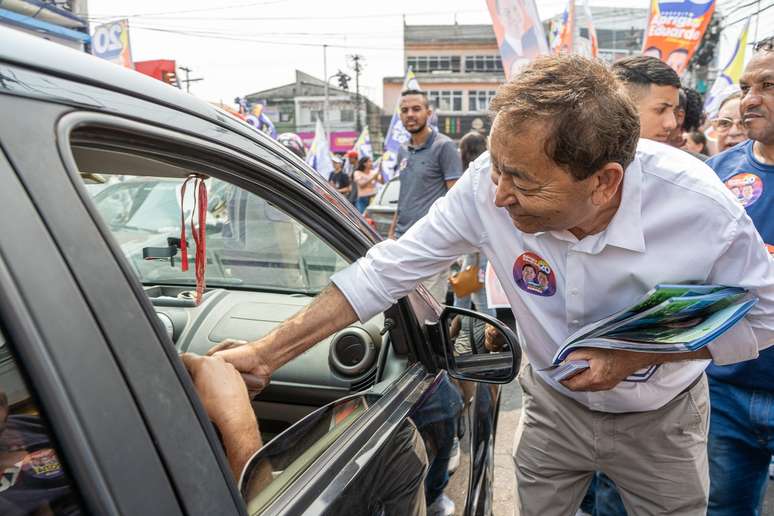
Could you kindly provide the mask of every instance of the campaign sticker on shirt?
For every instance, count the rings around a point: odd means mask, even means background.
[[[766,247],[769,253],[769,254],[774,255],[774,245],[766,244]]]
[[[27,454],[22,461],[22,470],[27,474],[35,478],[42,479],[51,479],[61,476],[63,473],[62,467],[54,450],[50,448],[46,448]]]
[[[556,277],[551,267],[548,262],[536,254],[531,252],[525,252],[516,259],[513,268],[513,276],[516,283],[521,289],[531,294],[542,296],[552,296],[556,291]]]
[[[725,181],[725,185],[729,188],[740,204],[747,208],[759,199],[763,192],[763,182],[757,175],[750,173],[742,173],[734,176]]]
[[[407,168],[408,164],[408,159],[406,158],[404,158],[400,161],[398,169],[399,172],[404,170]]]

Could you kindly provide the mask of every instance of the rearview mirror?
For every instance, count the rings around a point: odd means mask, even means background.
[[[514,379],[519,370],[521,362],[521,350],[514,332],[497,319],[481,313],[461,308],[446,306],[441,316],[441,326],[443,334],[443,345],[447,371],[452,377],[462,380],[501,384],[508,383]]]

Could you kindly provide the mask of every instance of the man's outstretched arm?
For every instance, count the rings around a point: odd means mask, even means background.
[[[233,365],[243,375],[253,396],[268,384],[272,373],[319,342],[356,321],[357,315],[346,298],[334,284],[329,284],[310,304],[262,338],[256,341],[247,343],[230,340],[225,341],[213,347],[208,353],[222,358]]]

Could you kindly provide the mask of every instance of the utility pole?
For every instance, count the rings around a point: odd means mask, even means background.
[[[327,44],[323,44],[323,58],[324,70],[323,77],[325,78],[324,91],[324,100],[323,119],[324,127],[326,135],[326,139],[330,139],[329,114],[329,96],[327,66]]]
[[[181,66],[180,65],[179,69],[185,71],[185,78],[179,82],[184,82],[186,86],[186,92],[190,93],[190,82],[196,82],[204,80],[203,78],[189,78],[189,75],[193,70],[187,67]]]
[[[363,128],[363,124],[361,118],[361,98],[359,88],[359,80],[360,74],[364,66],[364,59],[362,55],[355,54],[348,56],[350,62],[350,68],[355,72],[356,90],[356,128],[357,132],[361,132]]]

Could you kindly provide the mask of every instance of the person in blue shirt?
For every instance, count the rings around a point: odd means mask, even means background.
[[[727,366],[710,365],[708,370],[711,404],[711,414],[708,446],[710,485],[708,516],[738,516],[760,514],[762,499],[767,484],[768,470],[774,449],[774,348],[770,347],[761,352],[758,359]],[[770,253],[774,250],[774,145],[774,37],[756,44],[757,52],[748,64],[740,80],[741,95],[740,113],[748,139],[706,161],[748,212]]]

